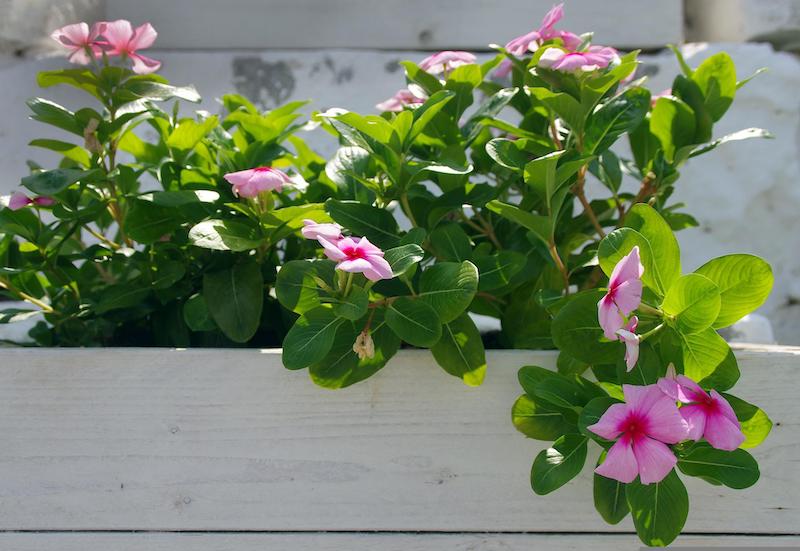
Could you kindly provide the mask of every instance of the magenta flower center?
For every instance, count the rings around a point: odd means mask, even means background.
[[[272,169],[269,167],[258,167],[254,169],[252,169],[256,172],[270,172]]]
[[[345,254],[346,254],[349,260],[362,259],[366,258],[364,251],[357,247],[345,247],[340,250]]]
[[[622,434],[631,439],[635,440],[639,438],[647,436],[647,424],[646,420],[642,419],[638,416],[634,414],[629,414],[627,418],[623,422],[620,427]]]

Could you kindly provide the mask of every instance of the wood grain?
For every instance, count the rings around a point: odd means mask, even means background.
[[[373,379],[341,392],[316,388],[303,373],[284,370],[277,351],[240,350],[50,349],[1,349],[0,364],[0,530],[158,530],[583,532],[632,531],[630,520],[607,527],[592,509],[589,465],[580,477],[549,497],[534,496],[528,482],[531,461],[542,445],[515,432],[508,413],[519,391],[515,370],[523,364],[554,365],[553,353],[498,350],[490,353],[486,382],[481,388],[468,388],[438,369],[426,351],[404,351]],[[705,533],[797,533],[800,524],[799,423],[800,348],[761,347],[737,350],[743,377],[734,393],[765,408],[777,426],[765,444],[753,451],[762,466],[762,478],[754,488],[738,492],[691,480],[692,509],[686,531]]]
[[[637,551],[642,548],[634,535],[552,535],[522,534],[457,534],[453,535],[425,534],[157,534],[85,534],[57,533],[53,534],[0,534],[0,549],[17,551],[308,551],[440,551],[527,551],[536,550],[559,551]],[[800,546],[800,537],[744,537],[740,536],[714,537],[683,536],[676,541],[676,548],[689,546],[732,549],[742,546],[758,546],[758,548]]]
[[[106,0],[108,19],[124,18],[136,22],[152,21],[159,33],[157,48],[206,49],[258,48],[333,48],[412,49],[485,49],[489,43],[502,43],[538,27],[543,16],[555,3],[551,0],[503,0],[501,10],[496,0],[405,0],[401,2],[382,0],[230,0],[223,2],[212,0]],[[683,9],[681,0],[641,0],[634,2],[623,0],[569,0],[561,27],[579,33],[594,31],[597,43],[626,47],[662,47],[668,43],[680,43],[683,38]]]

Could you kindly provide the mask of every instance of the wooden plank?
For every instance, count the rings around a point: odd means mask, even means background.
[[[229,0],[221,3],[216,0],[107,0],[108,19],[124,18],[135,22],[152,21],[159,32],[158,48],[216,49],[221,48],[305,48],[442,49],[446,48],[483,49],[490,43],[504,43],[510,39],[538,27],[543,16],[553,4],[553,0],[505,0],[500,4],[494,0],[407,0],[400,2],[384,0]],[[561,28],[581,33],[594,30],[597,42],[623,47],[662,47],[665,43],[681,43],[683,36],[682,2],[678,0],[642,0],[635,2],[623,0],[570,0]]]
[[[0,358],[0,530],[106,530],[477,531],[500,532],[631,531],[630,520],[609,528],[592,510],[589,468],[576,480],[549,497],[534,496],[528,483],[530,464],[541,444],[518,435],[509,422],[509,409],[519,392],[516,369],[524,364],[554,365],[553,352],[490,351],[487,379],[481,388],[467,388],[437,368],[427,351],[403,351],[376,377],[345,391],[326,391],[313,386],[302,372],[289,372],[281,366],[278,351],[239,350],[55,349],[1,349]],[[753,452],[762,465],[762,478],[756,486],[742,493],[691,480],[692,509],[686,530],[703,533],[796,533],[800,522],[798,460],[800,348],[762,347],[737,351],[743,376],[735,394],[764,406],[777,424],[766,444]]]
[[[107,534],[56,533],[38,534],[0,534],[0,548],[18,551],[285,551],[374,551],[378,549],[383,551],[527,551],[538,549],[553,551],[634,551],[642,547],[634,535],[602,535],[482,534],[284,534],[130,534],[123,533]],[[734,549],[743,546],[755,546],[759,549],[800,545],[800,537],[695,536],[685,536],[678,539],[675,545],[681,547]]]

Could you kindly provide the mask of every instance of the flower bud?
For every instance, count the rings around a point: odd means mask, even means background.
[[[359,356],[359,360],[370,359],[374,357],[375,353],[374,342],[367,329],[358,335],[352,349]]]

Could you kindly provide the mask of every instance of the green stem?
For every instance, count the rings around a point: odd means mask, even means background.
[[[348,273],[345,287],[344,291],[343,296],[346,297],[348,296],[352,287],[353,278],[354,274],[352,272]]]
[[[639,338],[640,342],[644,341],[660,332],[666,327],[665,323],[662,323],[657,326],[651,330],[645,333],[640,335]]]
[[[663,311],[656,307],[654,307],[643,302],[639,304],[638,310],[643,313],[653,315],[659,317],[663,316]]]
[[[418,225],[411,210],[407,195],[404,191],[400,196],[401,205],[405,213],[408,217],[413,227],[418,227]]]

